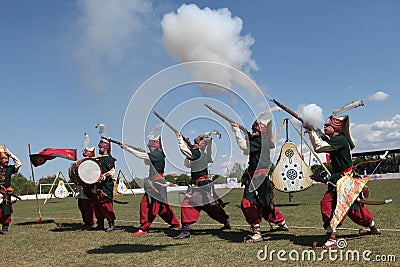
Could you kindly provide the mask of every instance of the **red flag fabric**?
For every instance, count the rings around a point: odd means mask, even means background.
[[[77,160],[77,149],[56,148],[47,148],[37,153],[39,154],[32,154],[30,155],[30,159],[33,165],[33,166],[37,167],[43,165],[47,160],[51,160],[57,157],[61,157],[67,159],[75,161]]]
[[[326,156],[326,161],[329,165],[331,163],[330,156],[331,155],[327,153]]]

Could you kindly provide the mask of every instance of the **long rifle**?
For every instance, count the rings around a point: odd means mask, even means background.
[[[120,145],[124,144],[123,143],[119,141],[112,139],[108,137],[105,137],[101,136],[101,138],[110,142]],[[133,146],[126,144],[125,145],[131,148],[140,152],[147,152],[144,149]]]
[[[248,131],[245,126],[241,125],[236,122],[232,119],[227,116],[214,108],[211,106],[207,104],[204,104],[206,107],[224,119],[231,123],[233,123],[238,124],[238,127],[243,131],[247,133],[248,133]]]
[[[158,118],[174,132],[176,133],[174,134],[180,134],[185,142],[189,147],[192,147],[192,145],[189,138],[188,138],[184,136],[174,127],[168,122],[159,114],[155,111],[153,111],[156,117]]]
[[[275,99],[271,97],[265,93],[263,94],[271,100],[271,101],[284,110],[297,119],[302,123],[304,123],[304,121],[298,114],[287,107],[286,106]],[[318,128],[316,129],[314,129],[321,138],[326,141],[326,140],[330,139]]]

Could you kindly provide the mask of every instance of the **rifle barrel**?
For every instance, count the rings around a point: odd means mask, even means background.
[[[110,142],[120,145],[124,144],[123,143],[119,141],[109,138],[105,137],[102,136],[101,138],[109,141]],[[130,145],[127,144],[125,145],[135,150],[142,152],[147,152],[144,149],[140,148]]]
[[[204,104],[206,107],[224,119],[231,123],[235,123],[237,124],[235,121],[219,111],[207,104]],[[241,130],[247,133],[249,131],[242,125],[238,124],[238,126]]]
[[[158,118],[165,124],[174,132],[176,133],[174,134],[180,134],[187,145],[190,147],[192,146],[189,138],[186,137],[181,134],[183,133],[181,133],[174,127],[168,122],[159,114],[155,111],[153,111],[153,112],[157,118]]]
[[[271,101],[275,103],[276,105],[280,107],[291,115],[297,119],[302,123],[304,123],[304,121],[298,114],[287,107],[283,104],[276,100],[272,98]],[[313,128],[316,133],[325,141],[329,139],[319,128],[315,129]]]

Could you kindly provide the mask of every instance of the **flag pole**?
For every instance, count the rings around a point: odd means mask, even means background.
[[[38,209],[39,220],[36,221],[36,223],[42,223],[42,219],[41,214],[39,201],[37,192],[36,181],[34,176],[34,172],[33,167],[31,160],[30,159],[30,164],[31,170],[34,186],[35,193],[36,197],[36,201]],[[31,155],[31,153],[30,144],[28,144],[29,155]]]

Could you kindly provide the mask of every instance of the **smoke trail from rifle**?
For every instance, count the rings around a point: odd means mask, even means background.
[[[163,43],[171,56],[180,62],[199,61],[210,61],[222,63],[233,67],[249,74],[251,70],[258,70],[256,62],[251,58],[252,52],[250,48],[255,42],[253,37],[249,34],[243,36],[241,33],[243,25],[243,21],[238,17],[233,17],[229,9],[225,8],[215,10],[208,8],[201,9],[194,4],[183,4],[177,11],[166,14],[161,21],[161,25],[163,33]],[[195,76],[200,79],[218,80],[220,84],[230,88],[234,73],[225,68],[217,72],[204,68],[198,65],[197,68],[192,70]],[[220,87],[203,85],[199,86],[204,96],[209,96],[224,90]]]
[[[297,112],[304,122],[314,127],[314,128],[318,128],[324,121],[323,112],[322,108],[315,104],[309,104],[307,105],[300,105]]]

